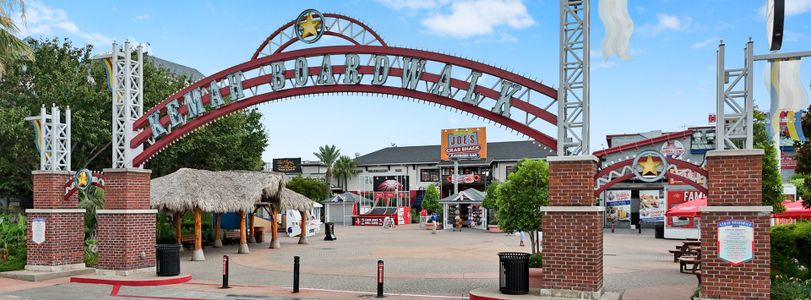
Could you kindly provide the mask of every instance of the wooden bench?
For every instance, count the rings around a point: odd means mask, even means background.
[[[191,233],[193,234],[185,234],[181,235],[181,243],[183,247],[190,250],[193,249],[195,240],[195,234]]]
[[[690,273],[695,274],[700,268],[700,253],[696,256],[688,255],[684,255],[679,258],[679,263],[680,273]],[[687,268],[687,265],[691,265],[690,269]]]
[[[222,242],[225,244],[238,244],[240,239],[240,230],[236,229],[234,230],[223,230],[222,233]]]

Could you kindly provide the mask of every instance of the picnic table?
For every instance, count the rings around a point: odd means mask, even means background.
[[[681,245],[677,247],[673,250],[669,250],[670,253],[674,255],[674,262],[679,262],[679,271],[682,273],[696,274],[699,278],[700,282],[700,269],[701,247],[701,242],[697,240],[684,240]]]

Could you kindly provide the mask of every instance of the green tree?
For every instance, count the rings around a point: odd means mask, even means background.
[[[5,72],[6,66],[15,61],[20,59],[29,60],[34,60],[33,52],[29,45],[14,35],[20,32],[12,17],[13,13],[17,10],[19,10],[24,21],[25,13],[24,1],[20,0],[4,0],[0,2],[0,78]]]
[[[423,199],[421,203],[421,208],[426,210],[432,213],[436,213],[441,216],[441,207],[439,201],[439,193],[437,188],[435,184],[430,184],[426,189]]]
[[[499,194],[499,188],[502,183],[497,180],[493,180],[487,187],[485,193],[485,197],[482,203],[482,206],[491,211],[488,214],[488,224],[496,224],[497,218],[496,213],[497,209],[497,205]]]
[[[357,173],[357,164],[354,159],[344,155],[338,158],[335,163],[333,173],[336,177],[345,191],[348,187],[348,179]]]
[[[541,228],[541,218],[540,207],[548,204],[548,166],[546,162],[541,160],[522,160],[517,164],[515,169],[508,177],[506,181],[497,188],[497,215],[500,228],[508,232],[524,231],[529,233],[533,255],[539,251],[537,233]]]
[[[323,194],[325,183],[319,179],[302,177],[300,174],[286,183],[287,188],[305,196],[317,202],[321,203],[324,199]]]
[[[755,148],[764,150],[764,154],[762,158],[762,201],[763,205],[773,206],[773,212],[780,212],[784,210],[782,203],[783,197],[782,177],[779,170],[776,156],[777,152],[773,142],[768,138],[765,120],[765,113],[755,110],[754,115],[753,138]]]
[[[334,145],[325,145],[319,147],[319,151],[312,153],[326,166],[325,179],[326,185],[324,195],[324,197],[329,197],[331,194],[331,189],[330,191],[332,175],[334,164],[340,156],[340,150]]]

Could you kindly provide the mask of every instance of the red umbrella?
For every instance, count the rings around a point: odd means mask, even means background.
[[[785,211],[780,213],[774,214],[773,216],[774,218],[797,219],[811,219],[811,209],[804,208],[801,200],[797,200],[799,201],[789,202],[787,201],[783,203],[785,207]]]
[[[707,198],[705,197],[677,205],[667,210],[666,215],[668,217],[690,217],[688,218],[696,217],[700,216],[699,207],[707,206]]]

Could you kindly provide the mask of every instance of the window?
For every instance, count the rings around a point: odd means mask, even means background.
[[[506,166],[506,176],[507,176],[513,172],[513,170],[514,166]],[[506,179],[506,178],[505,176],[505,181]]]
[[[439,170],[437,169],[421,169],[420,172],[420,181],[423,182],[438,182],[439,180]]]

